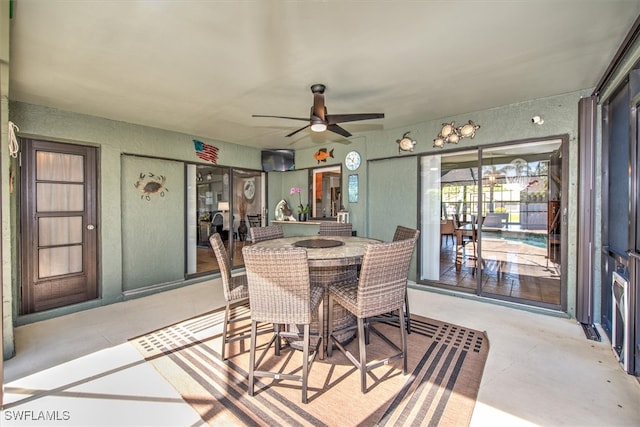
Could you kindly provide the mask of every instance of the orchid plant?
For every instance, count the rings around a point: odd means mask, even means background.
[[[298,194],[299,198],[298,213],[301,214],[309,213],[310,209],[308,203],[306,207],[303,206],[301,198],[302,188],[298,187],[292,187],[290,190],[290,195],[293,196],[294,194]]]
[[[290,190],[290,195],[293,196],[294,194],[298,194],[299,198],[298,213],[302,213],[304,208],[302,204],[301,198],[301,194],[302,190],[300,187],[292,187]]]

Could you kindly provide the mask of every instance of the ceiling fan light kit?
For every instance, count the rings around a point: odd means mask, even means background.
[[[357,113],[333,115],[328,114],[324,99],[324,92],[327,87],[323,84],[315,84],[311,86],[311,91],[313,95],[313,105],[312,105],[309,118],[268,115],[252,115],[252,117],[260,117],[279,118],[295,120],[308,121],[309,124],[290,133],[285,137],[290,137],[307,128],[315,132],[322,132],[326,130],[336,133],[346,138],[350,137],[353,135],[338,124],[340,123],[373,119],[384,118],[384,113]]]
[[[474,138],[476,131],[481,126],[474,124],[470,119],[467,124],[460,126],[456,128],[454,121],[450,123],[443,123],[440,132],[434,140],[433,148],[443,148],[446,142],[456,144],[463,138]]]
[[[327,124],[320,118],[313,115],[312,115],[311,119],[311,123],[310,127],[312,131],[317,132],[322,132],[326,130],[327,128]]]

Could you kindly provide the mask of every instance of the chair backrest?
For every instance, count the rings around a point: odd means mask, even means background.
[[[394,311],[402,307],[405,301],[405,297],[409,268],[416,241],[416,239],[409,239],[369,245],[365,250],[358,283],[356,315],[360,317],[369,317]]]
[[[247,217],[249,222],[249,226],[252,227],[261,227],[261,214],[248,214]]]
[[[482,222],[482,225],[486,227],[500,227],[498,228],[506,227],[508,222],[508,213],[487,213],[486,216]]]
[[[455,230],[456,229],[460,228],[460,224],[459,215],[457,214],[453,214],[452,217]]]
[[[305,249],[296,247],[288,248],[262,248],[246,245],[243,249],[243,256],[246,271],[252,320],[261,322],[309,324],[311,320],[311,296],[307,253]]]
[[[475,242],[477,241],[477,236],[478,218],[474,215],[472,215],[471,218],[471,228],[472,232],[471,237],[472,235],[472,241]]]
[[[442,220],[441,223],[441,234],[453,234],[455,231],[453,220],[448,219],[446,220]]]
[[[222,240],[218,233],[214,233],[209,237],[209,241],[216,257],[219,267],[223,284],[223,289],[225,298],[228,302],[231,297],[230,293],[231,279],[231,268],[229,259]]]
[[[352,223],[344,223],[325,221],[321,221],[319,228],[319,234],[326,236],[352,236]]]
[[[212,223],[215,225],[223,225],[224,219],[222,214],[220,213],[216,213],[213,218],[213,219]]]
[[[282,227],[279,225],[271,225],[273,226],[259,227],[251,227],[250,230],[251,239],[253,243],[268,240],[279,238],[283,238],[284,236]]]
[[[417,239],[419,235],[419,230],[399,225],[398,225],[396,229],[394,234],[393,241],[396,241],[410,239]]]

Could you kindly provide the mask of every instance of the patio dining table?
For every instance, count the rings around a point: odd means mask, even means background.
[[[304,247],[307,251],[311,285],[324,287],[325,291],[324,302],[324,313],[325,325],[318,325],[317,318],[312,324],[312,331],[319,332],[321,327],[324,342],[327,343],[328,325],[328,294],[327,289],[329,285],[336,282],[357,280],[358,267],[362,262],[366,247],[371,244],[380,243],[380,240],[368,238],[351,236],[308,236],[288,237],[268,240],[255,243],[255,247],[273,248]],[[355,323],[355,317],[336,303],[334,307],[334,327],[339,328]],[[347,332],[337,337],[342,342],[346,342],[354,337],[355,332]]]

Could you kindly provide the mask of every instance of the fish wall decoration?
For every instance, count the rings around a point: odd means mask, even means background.
[[[319,165],[320,162],[326,162],[328,157],[334,158],[333,152],[334,150],[332,149],[328,152],[326,148],[320,148],[315,154],[314,152],[314,157],[317,161]]]

